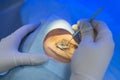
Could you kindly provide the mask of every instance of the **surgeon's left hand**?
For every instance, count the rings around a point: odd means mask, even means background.
[[[36,29],[37,26],[33,25],[26,25],[22,27],[7,37],[1,40],[0,43],[0,72],[4,72],[9,70],[10,69],[20,65],[36,65],[47,61],[48,59],[48,57],[42,54],[30,54],[22,53],[18,51],[19,46],[23,37],[27,35],[27,34],[35,29]]]

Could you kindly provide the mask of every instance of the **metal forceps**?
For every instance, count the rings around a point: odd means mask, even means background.
[[[92,15],[91,18],[87,21],[91,23],[94,19],[103,9],[103,7],[99,8],[99,9],[94,15],[93,13],[93,17]],[[67,46],[69,44],[74,37],[80,33],[80,28],[78,31],[74,33],[72,38],[68,41]]]

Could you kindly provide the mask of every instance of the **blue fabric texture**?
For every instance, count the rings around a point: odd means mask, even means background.
[[[96,19],[101,20],[107,23],[113,34],[113,37],[116,45],[115,48],[114,54],[110,64],[109,64],[108,68],[106,72],[103,80],[120,80],[120,41],[120,34],[119,29],[120,31],[119,9],[119,1],[117,0],[111,1],[113,0],[107,0],[106,2],[103,0],[93,0],[91,3],[91,0],[86,0],[88,1],[82,0],[49,0],[49,3],[48,0],[26,0],[25,4],[23,6],[21,13],[23,24],[34,23],[34,24],[39,23],[45,23],[49,16],[54,15],[56,15],[66,20],[70,23],[72,24],[76,23],[79,19],[88,18],[98,10],[101,6],[105,5],[105,9],[96,17]],[[22,66],[14,69],[10,71],[8,75],[7,75],[1,79],[0,80],[62,80],[61,78],[54,73],[48,70],[50,69],[47,68],[43,66],[47,65],[49,64],[47,63],[48,64],[44,64],[41,66]],[[33,49],[34,52],[39,52],[39,49]],[[33,37],[35,36],[33,33],[31,37]],[[26,49],[27,53],[29,50],[30,49]],[[62,79],[64,80],[68,80],[67,77],[66,79]],[[30,40],[30,36],[27,38]],[[39,32],[39,29],[38,31],[35,32]],[[31,40],[33,43],[34,41]],[[61,64],[62,66],[61,62],[59,65]],[[50,62],[52,61],[51,59]],[[52,62],[55,63],[57,62]]]
[[[120,1],[118,0],[113,0],[115,1],[109,0],[91,0],[93,1],[89,0],[85,1],[86,0],[49,0],[49,4],[47,0],[27,0],[24,6],[23,7],[21,14],[23,19],[23,23],[25,24],[35,22],[33,21],[37,22],[37,20],[40,21],[42,21],[41,12],[45,13],[44,14],[45,19],[46,18],[52,14],[58,15],[59,17],[63,18],[68,21],[68,22],[72,24],[76,23],[79,19],[88,18],[89,18],[102,6],[104,6],[104,8],[102,12],[95,18],[98,20],[100,20],[106,22],[111,31],[112,31],[114,40],[115,42],[115,49],[113,57],[110,64],[109,64],[108,68],[106,72],[103,80],[119,80],[120,78],[120,41],[120,31],[119,33],[120,27],[120,20],[119,13],[120,13],[119,9],[120,5],[119,6]],[[29,16],[25,16],[28,15],[29,13]],[[33,5],[35,6],[30,6]],[[47,11],[48,10],[50,11]]]

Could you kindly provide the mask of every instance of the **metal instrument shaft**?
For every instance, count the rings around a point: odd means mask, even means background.
[[[93,17],[92,15],[91,18],[87,21],[91,23],[94,19],[103,9],[103,7],[99,8],[99,9],[94,15],[93,13]],[[80,33],[80,28],[78,31],[73,34],[72,38],[68,41],[67,46],[69,44],[76,35]]]

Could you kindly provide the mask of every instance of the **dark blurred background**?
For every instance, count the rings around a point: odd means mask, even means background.
[[[22,25],[20,15],[20,10],[22,5],[24,1],[22,0],[0,0],[0,39],[5,37],[10,34]]]

